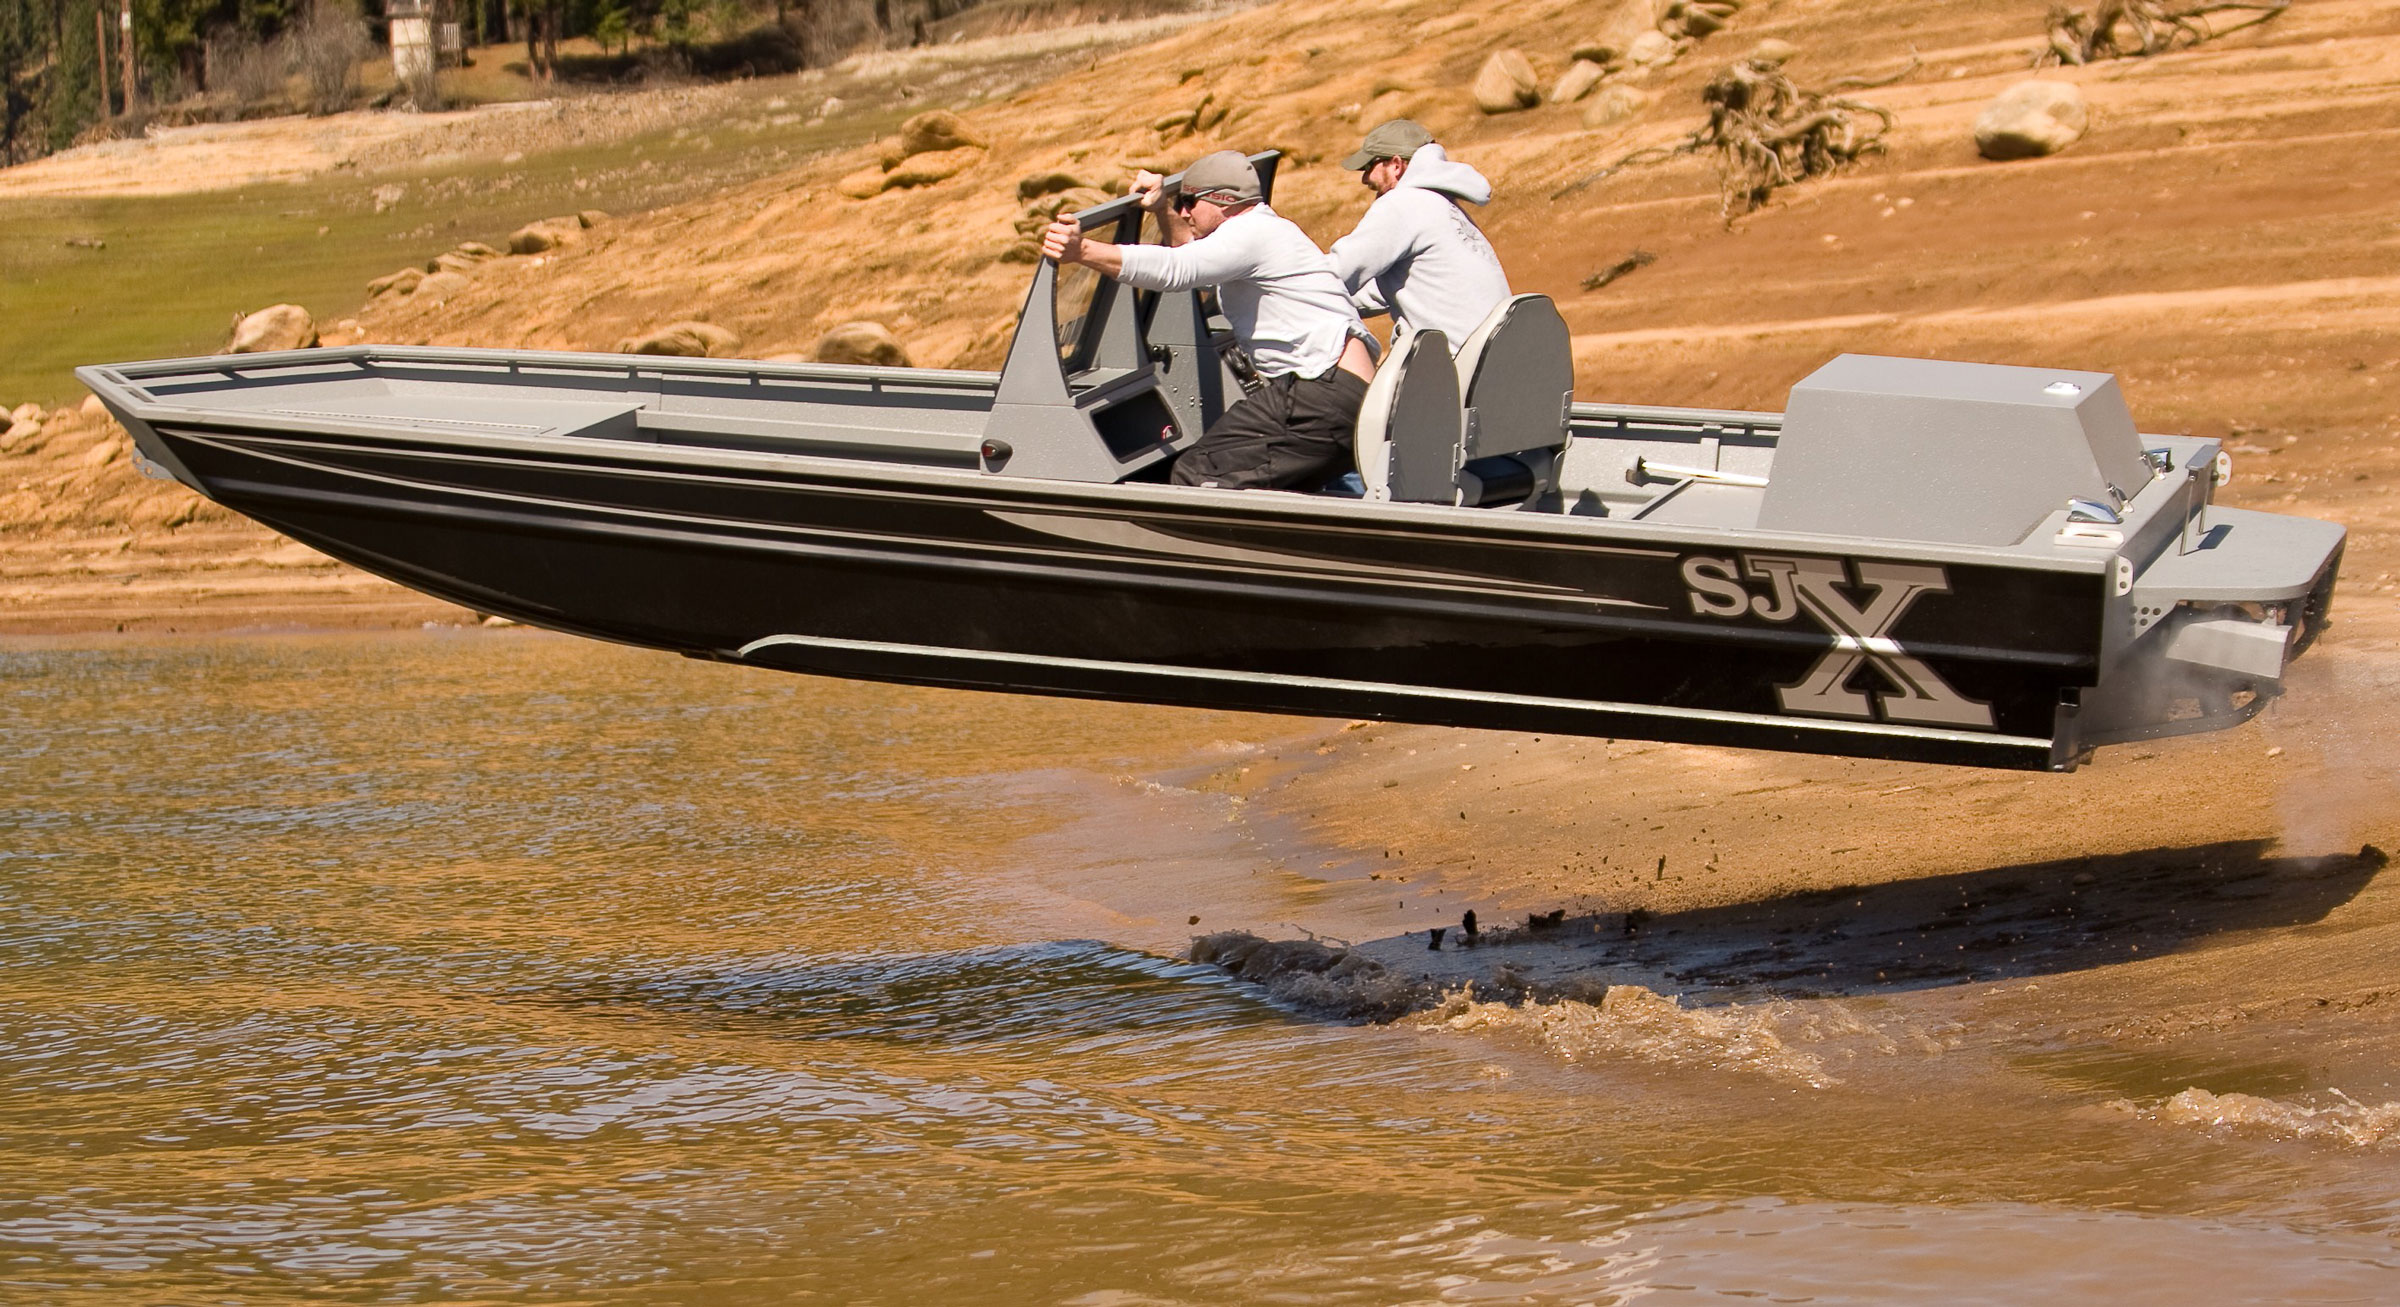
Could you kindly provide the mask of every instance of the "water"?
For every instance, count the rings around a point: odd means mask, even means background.
[[[1342,1025],[1276,1006],[1243,984],[1109,939],[1155,936],[1075,888],[1112,877],[1247,877],[1245,833],[1210,796],[1111,779],[1166,771],[1197,742],[1247,748],[1292,722],[853,685],[716,667],[527,632],[0,646],[0,1301],[15,1303],[531,1302],[620,1303],[1843,1302],[2384,1302],[2400,1296],[2393,1156],[2377,1135],[2228,1134],[2191,1101],[2110,1106],[2133,1071],[2055,1057],[2001,1072],[1956,1047],[1931,999],[1535,1011],[1470,1007],[1388,1026]],[[2310,1080],[2282,1063],[2212,1088],[2291,1096]],[[2176,1066],[2148,1073],[2159,1097],[2211,1074]]]

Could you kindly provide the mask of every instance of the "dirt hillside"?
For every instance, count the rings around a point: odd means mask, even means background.
[[[1019,241],[1020,179],[1058,172],[1114,189],[1142,164],[1172,165],[1220,146],[1288,150],[1277,205],[1327,243],[1354,223],[1369,197],[1335,162],[1376,120],[1415,115],[1498,184],[1485,221],[1517,287],[1556,295],[1576,334],[1581,394],[1591,399],[1775,408],[1790,383],[1841,350],[2081,367],[2118,372],[2145,428],[2231,435],[2244,469],[2232,502],[2300,507],[2353,525],[2351,595],[2388,592],[2391,405],[2400,353],[2400,237],[2389,208],[2393,146],[2400,143],[2400,9],[2364,0],[2306,0],[2276,20],[2185,52],[2042,73],[2080,85],[2093,106],[2089,134],[2056,158],[1993,164],[1975,155],[1969,123],[1994,94],[2028,76],[2042,5],[1757,0],[1666,68],[1612,75],[1635,109],[1622,123],[1586,126],[1590,100],[1488,117],[1467,88],[1495,50],[1522,50],[1547,89],[1579,45],[1627,43],[1655,23],[1649,0],[1600,6],[1508,0],[1466,14],[1441,5],[1286,0],[1184,30],[965,115],[990,146],[953,155],[948,179],[854,200],[837,187],[879,169],[874,148],[841,153],[700,201],[605,225],[548,254],[482,262],[443,295],[380,298],[327,339],[597,349],[678,318],[712,321],[737,333],[745,356],[804,354],[832,327],[863,318],[887,324],[919,365],[994,367],[1001,356],[1030,270],[1003,257]],[[1725,226],[1711,162],[1697,155],[1565,190],[1626,152],[1680,138],[1702,119],[1699,88],[1714,71],[1771,38],[1795,47],[1789,70],[1803,86],[1918,66],[1898,84],[1858,93],[1898,115],[1885,151],[1838,177],[1783,190],[1766,209]],[[16,584],[0,621],[45,627],[89,621],[84,601]],[[28,558],[57,507],[12,522],[17,576],[80,567],[64,555]],[[208,552],[157,541],[179,511],[160,508],[98,526],[185,559]],[[1583,279],[1638,249],[1657,260],[1594,292]],[[100,500],[182,493],[136,482],[120,462]],[[43,483],[36,467],[14,464],[16,490]]]

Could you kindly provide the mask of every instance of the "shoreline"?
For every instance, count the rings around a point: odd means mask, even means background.
[[[2400,765],[2387,689],[2400,685],[2400,643],[2335,628],[2311,680],[2258,724],[2108,753],[2068,776],[1162,708],[1117,749],[1053,755],[1023,746],[1011,785],[1058,822],[994,846],[967,871],[1027,890],[1022,910],[1061,939],[1092,938],[1174,960],[1217,964],[1307,1021],[1382,1023],[1435,1038],[1494,1040],[1562,1061],[1736,1077],[1782,1092],[1907,1093],[1935,1084],[1962,1103],[2048,1101],[2057,1110],[2124,1113],[2158,1128],[2228,1130],[2339,1148],[2378,1148],[2385,1114],[2400,1120],[2400,989],[2387,964],[2400,942],[2400,885],[2382,852],[2400,843]],[[372,627],[0,635],[0,649],[262,637],[378,638]],[[1479,943],[1462,948],[1459,916],[1480,915]]]

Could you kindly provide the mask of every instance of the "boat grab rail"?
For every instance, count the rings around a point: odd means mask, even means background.
[[[170,403],[172,391],[204,388],[212,382],[258,383],[350,368],[366,371],[429,371],[537,378],[548,375],[619,377],[628,381],[692,381],[705,383],[761,385],[815,382],[858,385],[874,389],[966,390],[989,394],[997,380],[995,372],[893,367],[551,351],[507,351],[417,346],[359,345],[333,348],[195,357],[93,367],[89,371],[114,383],[123,392],[146,403]]]
[[[1139,214],[1141,208],[1135,196],[1126,195],[1069,215],[1077,220],[1084,230],[1089,230]],[[1283,152],[1272,149],[1248,155],[1249,160],[1259,173],[1263,196],[1271,197],[1276,173]],[[1183,173],[1179,172],[1166,178],[1163,188],[1170,194],[1178,193]]]

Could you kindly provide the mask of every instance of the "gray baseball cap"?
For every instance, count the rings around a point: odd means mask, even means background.
[[[1380,125],[1368,133],[1360,149],[1343,160],[1341,166],[1346,170],[1363,171],[1383,158],[1409,159],[1420,148],[1435,141],[1433,134],[1421,124],[1409,119],[1394,119]]]
[[[1187,167],[1181,175],[1179,194],[1190,196],[1221,196],[1234,203],[1263,199],[1263,189],[1256,169],[1245,155],[1235,150],[1222,150],[1202,156]]]

